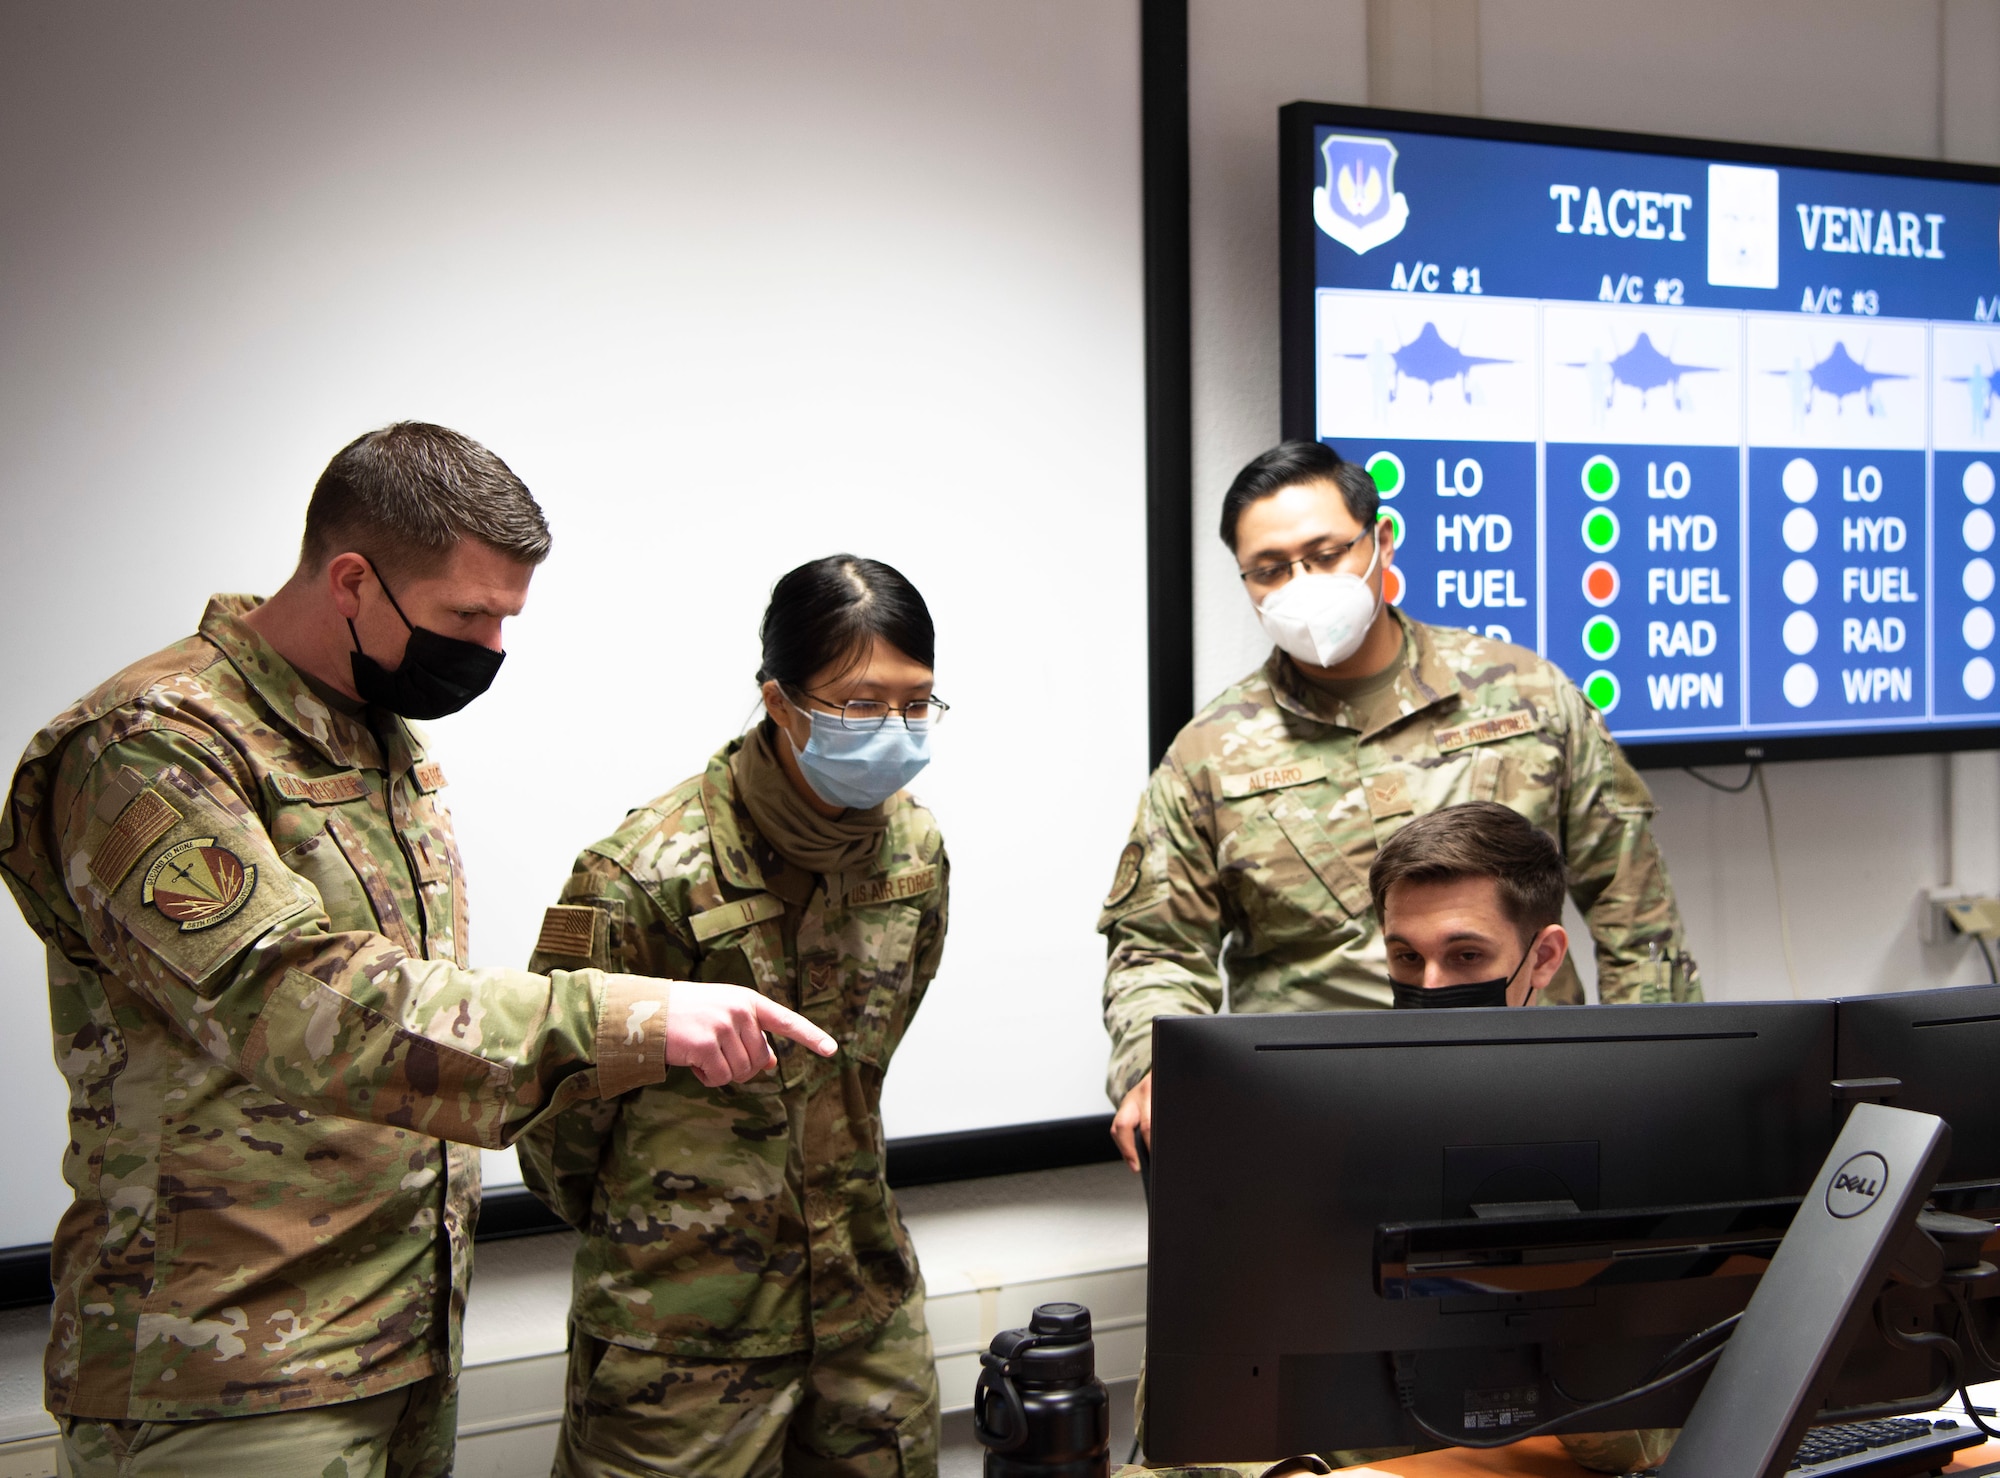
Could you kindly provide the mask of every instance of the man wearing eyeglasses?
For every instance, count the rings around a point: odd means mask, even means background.
[[[1581,693],[1555,666],[1522,647],[1407,618],[1384,598],[1396,552],[1371,478],[1318,442],[1293,441],[1258,456],[1239,473],[1224,499],[1220,535],[1236,556],[1245,590],[1276,649],[1259,669],[1218,696],[1181,731],[1151,778],[1098,923],[1110,947],[1103,1010],[1113,1046],[1107,1088],[1118,1109],[1112,1133],[1132,1169],[1151,1122],[1151,1021],[1164,1015],[1247,1012],[1382,1009],[1393,1004],[1384,949],[1366,878],[1379,846],[1410,818],[1474,799],[1502,802],[1562,841],[1572,894],[1596,942],[1600,1000],[1607,1002],[1699,1000],[1701,989],[1663,862],[1651,832],[1652,797]],[[1578,1004],[1585,994],[1567,960],[1542,999]]]

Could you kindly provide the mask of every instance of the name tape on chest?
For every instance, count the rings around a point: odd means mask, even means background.
[[[593,955],[599,910],[590,906],[556,905],[546,909],[535,947],[536,952],[562,957],[588,958]]]
[[[696,939],[702,942],[782,915],[785,906],[782,900],[771,894],[759,894],[694,914],[687,922]]]
[[[1487,743],[1536,731],[1539,727],[1539,720],[1532,713],[1518,711],[1437,730],[1433,734],[1439,754],[1447,754],[1469,746]]]
[[[1286,788],[1324,779],[1328,772],[1326,762],[1318,757],[1300,760],[1227,776],[1223,778],[1222,791],[1225,798],[1236,799],[1267,791]]]
[[[368,793],[367,783],[359,771],[350,770],[328,776],[316,777],[302,777],[274,771],[269,777],[272,787],[280,797],[293,801],[303,801],[316,805],[340,804],[365,798]]]
[[[851,907],[911,898],[929,892],[938,885],[939,869],[934,865],[899,872],[865,882],[848,892],[845,901]]]
[[[90,874],[107,890],[115,890],[129,873],[143,851],[180,821],[182,814],[155,790],[146,787],[124,806],[106,837],[92,855],[89,865]]]

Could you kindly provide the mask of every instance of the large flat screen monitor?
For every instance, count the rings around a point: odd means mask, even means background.
[[[1587,1213],[1799,1196],[1810,1185],[1836,1134],[1834,1004],[1813,1002],[1164,1018],[1156,1024],[1148,1342],[1147,1454],[1155,1462],[1197,1462],[1430,1441],[1405,1418],[1389,1353],[1415,1358],[1421,1408],[1435,1426],[1492,1436],[1523,1429],[1637,1385],[1686,1337],[1742,1310],[1764,1263],[1719,1253],[1669,1279],[1623,1280],[1608,1249],[1579,1282],[1574,1254],[1544,1288],[1417,1287],[1390,1298],[1375,1285],[1377,1233],[1383,1225],[1565,1208]],[[1691,1380],[1586,1428],[1679,1425],[1700,1385]],[[1634,1242],[1632,1228],[1618,1226],[1605,1241]]]
[[[1985,746],[2000,742],[1996,584],[2000,403],[2000,169],[1530,126],[1299,103],[1281,112],[1285,434],[1322,440],[1372,472],[1400,543],[1390,598],[1423,620],[1473,628],[1538,650],[1570,673],[1639,763],[1665,764]]]
[[[1940,1176],[1940,1182],[2000,1182],[2000,986],[1975,986],[1888,994],[1839,1002],[1837,1064],[1841,1078],[1897,1078],[1902,1086],[1885,1097],[1894,1106],[1937,1115],[1953,1127],[1951,1156]]]

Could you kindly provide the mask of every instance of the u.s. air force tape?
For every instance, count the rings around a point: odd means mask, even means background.
[[[850,906],[863,906],[882,902],[912,898],[932,890],[937,886],[939,871],[935,864],[901,871],[861,883],[846,894],[846,903]]]
[[[1441,755],[1472,745],[1482,744],[1531,732],[1539,728],[1539,721],[1532,713],[1517,711],[1435,731],[1435,742]]]

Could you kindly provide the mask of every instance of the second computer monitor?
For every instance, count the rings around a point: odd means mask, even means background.
[[[1403,1410],[1389,1351],[1411,1355],[1401,1377],[1446,1430],[1515,1431],[1591,1397],[1632,1388],[1686,1335],[1741,1309],[1755,1283],[1746,1276],[1460,1297],[1382,1298],[1373,1284],[1375,1232],[1383,1223],[1505,1215],[1524,1208],[1607,1210],[1799,1195],[1810,1182],[1835,1137],[1835,1006],[1816,1002],[1164,1018],[1156,1025],[1146,1448],[1152,1461],[1196,1462],[1424,1441]],[[1617,1414],[1614,1427],[1678,1423],[1698,1382]]]

